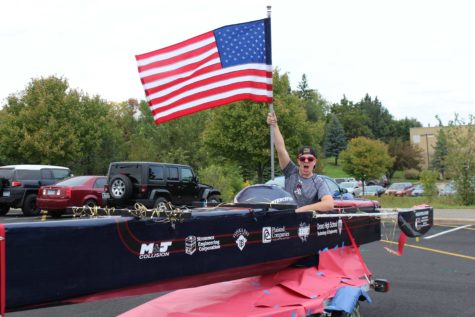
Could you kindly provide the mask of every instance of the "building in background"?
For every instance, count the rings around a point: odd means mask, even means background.
[[[422,150],[424,160],[423,161],[423,167],[427,169],[430,167],[430,164],[434,156],[434,149],[436,145],[437,141],[437,136],[439,131],[442,127],[423,127],[419,128],[410,128],[410,143],[418,147]]]

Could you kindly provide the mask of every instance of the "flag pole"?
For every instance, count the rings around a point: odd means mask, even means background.
[[[273,181],[275,177],[274,166],[274,128],[271,124],[270,127],[270,143],[271,163],[271,178]],[[271,16],[271,7],[269,4],[267,7],[267,16],[270,20]],[[273,103],[269,103],[269,112],[273,113],[274,111]]]

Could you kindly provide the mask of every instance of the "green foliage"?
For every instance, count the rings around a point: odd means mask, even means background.
[[[360,108],[355,105],[344,96],[339,104],[333,104],[330,109],[331,113],[335,115],[343,126],[346,136],[347,140],[349,140],[360,136],[369,137],[373,137],[372,133],[369,127],[369,118],[366,114],[362,112]]]
[[[445,131],[447,138],[447,148],[448,152],[446,161],[448,176],[454,180],[457,191],[457,195],[461,203],[465,205],[470,205],[475,203],[475,129],[474,118],[472,115],[467,123],[457,117],[451,121]]]
[[[420,173],[420,171],[416,169],[411,168],[409,169],[404,170],[404,175],[406,179],[415,180],[419,179]]]
[[[373,100],[367,93],[365,96],[359,103],[355,104],[355,107],[361,111],[368,118],[367,123],[372,135],[376,139],[387,140],[390,135],[390,127],[393,121],[394,121],[392,115],[390,115],[387,109],[380,102],[377,97]]]
[[[437,195],[437,189],[436,182],[438,178],[438,173],[434,171],[429,170],[425,170],[420,173],[420,180],[426,195],[431,196]]]
[[[345,134],[343,127],[338,120],[334,114],[330,115],[330,120],[326,127],[324,146],[325,154],[328,158],[330,156],[335,158],[335,165],[338,165],[338,160],[340,152],[344,150],[347,144]]]
[[[203,144],[201,141],[201,136],[211,111],[204,111],[163,123],[159,125],[155,125],[147,105],[144,102],[141,106],[141,111],[143,115],[138,122],[130,147],[136,149],[128,153],[142,153],[140,160],[147,160],[165,162],[172,162],[190,165],[197,169],[204,167],[208,164],[206,157],[207,155],[203,148]],[[141,145],[140,142],[146,142]]]
[[[307,117],[309,121],[316,122],[320,120],[323,120],[328,107],[328,102],[315,90],[309,88],[305,73],[303,74],[301,82],[298,85],[298,90],[295,92],[300,99],[304,102],[304,106],[307,113]]]
[[[446,135],[443,129],[440,129],[437,135],[437,139],[436,144],[434,148],[434,154],[433,158],[431,162],[431,167],[439,171],[441,178],[443,179],[445,178],[446,164],[446,159],[448,154],[447,141]]]
[[[414,206],[419,205],[428,204],[434,208],[441,209],[454,209],[475,208],[475,205],[467,206],[461,205],[457,202],[455,197],[451,196],[426,196],[412,197],[410,196],[398,197],[390,195],[383,195],[377,198],[378,201],[380,201],[382,207],[387,208],[410,208]]]
[[[417,119],[411,118],[403,118],[405,119],[397,120],[392,122],[390,128],[390,138],[397,138],[403,141],[410,141],[410,128],[421,127],[422,127],[422,125]],[[385,139],[386,142],[389,139]]]
[[[202,139],[206,152],[217,161],[224,158],[242,166],[243,170],[243,175],[247,180],[256,179],[260,184],[269,177],[270,163],[270,135],[269,127],[266,122],[266,116],[269,110],[265,104],[258,104],[248,101],[242,101],[213,110],[202,135]],[[290,155],[297,152],[299,146],[305,144],[317,147],[321,140],[323,125],[309,122],[301,101],[296,95],[291,93],[287,75],[285,74],[281,76],[275,71],[274,76],[274,108],[278,118],[280,129],[285,138],[286,145]]]
[[[358,179],[369,179],[378,178],[385,174],[389,167],[392,166],[394,160],[388,153],[388,146],[382,142],[377,140],[373,140],[363,137],[359,137],[351,140],[346,150],[342,152],[340,156],[342,161],[343,170]]]
[[[393,177],[395,171],[400,170],[413,169],[420,170],[420,165],[423,160],[422,153],[421,149],[413,145],[409,141],[405,141],[395,138],[391,138],[388,145],[389,153],[394,159],[393,165],[388,169],[388,174],[389,178]]]
[[[98,97],[90,97],[78,91],[70,90],[67,80],[53,76],[46,78],[34,79],[23,92],[9,97],[3,110],[2,119],[0,123],[0,161],[12,164],[16,163],[49,164],[63,165],[71,167],[75,173],[105,173],[108,164],[107,153],[103,153],[105,147],[118,145],[120,133],[109,118],[109,105]]]
[[[232,202],[234,197],[238,191],[242,189],[244,184],[243,180],[239,166],[234,164],[228,163],[226,164],[213,164],[199,170],[198,173],[200,177],[200,181],[203,183],[209,184],[221,191],[221,196],[224,202]]]

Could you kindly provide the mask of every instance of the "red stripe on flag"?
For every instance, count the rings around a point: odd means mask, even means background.
[[[272,98],[265,96],[259,95],[245,94],[236,95],[231,97],[218,100],[204,104],[191,108],[175,112],[167,116],[156,119],[155,122],[157,124],[163,123],[171,120],[197,112],[204,110],[221,106],[234,102],[242,100],[251,100],[255,102],[263,102],[267,103],[272,102]]]
[[[140,72],[156,68],[174,64],[175,63],[198,56],[211,50],[217,46],[214,42],[202,47],[184,53],[170,58],[158,61],[142,66],[138,67],[140,74]]]
[[[234,72],[226,73],[204,79],[179,88],[175,89],[163,96],[150,99],[149,104],[154,105],[158,104],[191,90],[206,86],[214,83],[219,84],[220,81],[246,76],[253,76],[265,78],[272,78],[272,73],[262,70],[240,70]],[[271,86],[268,90],[272,90]],[[223,84],[230,85],[230,84],[223,83]]]
[[[270,91],[272,90],[272,85],[261,83],[248,81],[222,86],[198,93],[192,95],[178,100],[168,105],[152,110],[152,112],[154,115],[182,105],[188,103],[222,93],[229,92],[234,90],[248,88],[252,88]],[[148,104],[153,106],[153,100]]]
[[[156,74],[150,76],[144,77],[141,80],[143,84],[149,83],[154,81],[163,79],[184,73],[192,71],[197,68],[201,66],[214,59],[219,58],[219,53],[215,53],[197,62],[190,64],[184,66],[176,69]]]
[[[136,55],[136,60],[138,61],[153,57],[157,55],[165,53],[169,53],[187,46],[188,45],[200,42],[212,36],[214,36],[212,32],[208,32],[203,34],[186,40],[179,43],[174,44],[167,47],[163,48],[150,52],[142,54]]]
[[[171,87],[176,86],[191,79],[207,73],[221,69],[221,68],[220,64],[212,64],[214,65],[207,66],[200,69],[194,72],[189,76],[183,77],[161,85],[153,87],[154,88],[145,89],[145,93],[147,97],[148,96],[156,92],[164,90]]]

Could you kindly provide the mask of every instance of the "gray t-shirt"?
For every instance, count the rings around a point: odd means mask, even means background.
[[[309,178],[305,178],[299,175],[298,167],[291,161],[283,170],[283,174],[285,175],[285,190],[291,194],[299,207],[321,201],[322,197],[326,195],[331,195],[330,189],[326,183],[322,178],[315,174]]]

